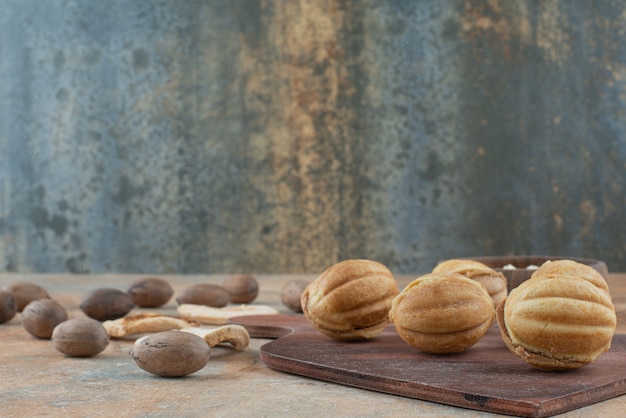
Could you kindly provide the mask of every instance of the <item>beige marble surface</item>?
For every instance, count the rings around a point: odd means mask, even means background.
[[[94,358],[82,359],[65,357],[54,350],[50,341],[36,339],[25,331],[19,315],[0,327],[0,417],[33,417],[56,416],[79,417],[185,417],[208,416],[222,417],[331,416],[391,417],[406,416],[433,417],[491,417],[496,415],[359,389],[292,375],[270,369],[259,359],[259,348],[269,340],[253,339],[249,348],[241,354],[222,347],[215,348],[208,365],[199,372],[182,379],[162,378],[150,375],[137,367],[128,355],[133,340],[112,340],[104,352]],[[68,309],[70,317],[84,316],[78,306],[87,292],[97,287],[114,287],[124,290],[136,275],[25,275],[0,274],[0,288],[13,281],[29,281],[39,284]],[[261,292],[255,303],[272,305],[284,312],[289,312],[280,303],[279,292],[286,281],[293,278],[314,278],[310,276],[282,275],[259,275]],[[563,414],[562,417],[619,417],[626,408],[626,394],[600,403]],[[611,274],[609,281],[618,316],[618,331],[626,334],[626,274]],[[227,275],[161,276],[171,283],[177,294],[192,283],[206,282],[220,283]],[[163,308],[148,310],[172,314],[176,312],[175,296]],[[398,278],[401,285],[409,281],[410,277]]]

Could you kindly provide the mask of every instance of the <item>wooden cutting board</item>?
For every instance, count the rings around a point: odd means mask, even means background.
[[[362,342],[337,342],[323,335],[311,326],[302,315],[280,315],[235,317],[231,322],[245,326],[253,337],[276,339],[260,347],[261,360],[271,368],[308,377],[371,390],[471,409],[519,416],[542,417],[554,415],[602,401],[626,393],[626,335],[618,334],[614,336],[611,350],[589,365],[575,371],[563,372],[545,372],[534,369],[511,353],[503,343],[496,325],[473,347],[461,354],[449,355],[429,355],[412,348],[399,337],[391,324],[378,338]]]

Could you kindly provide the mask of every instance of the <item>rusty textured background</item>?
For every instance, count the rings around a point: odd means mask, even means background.
[[[0,270],[28,272],[318,272],[341,259],[361,257],[379,260],[403,275],[430,270],[438,259],[461,256],[507,254],[552,254],[602,258],[612,270],[626,270],[626,115],[626,4],[621,1],[290,1],[139,1],[0,0]]]

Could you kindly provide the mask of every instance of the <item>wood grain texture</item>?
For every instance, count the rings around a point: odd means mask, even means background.
[[[616,333],[610,350],[593,363],[575,371],[555,373],[536,370],[507,350],[495,325],[477,344],[463,353],[451,355],[428,355],[414,349],[400,339],[391,325],[378,337],[367,341],[350,343],[335,341],[319,333],[301,315],[259,317],[240,317],[231,321],[247,327],[252,336],[278,339],[260,347],[261,360],[268,366],[282,371],[351,386],[471,409],[518,416],[539,417],[550,416],[576,409],[626,393],[626,335]]]

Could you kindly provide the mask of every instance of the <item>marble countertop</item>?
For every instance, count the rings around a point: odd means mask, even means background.
[[[0,416],[9,417],[25,416],[138,417],[254,416],[259,417],[292,416],[357,416],[388,417],[409,416],[432,417],[492,417],[497,415],[360,389],[284,373],[267,367],[260,359],[259,348],[270,340],[253,338],[250,347],[242,354],[221,346],[214,348],[209,364],[202,370],[184,378],[163,378],[151,375],[136,366],[129,355],[133,339],[112,340],[101,354],[92,358],[68,358],[56,352],[49,340],[36,339],[24,330],[19,313],[10,321],[0,326]],[[36,283],[45,288],[51,297],[67,308],[70,318],[84,316],[78,305],[90,290],[101,287],[111,287],[125,290],[133,279],[148,275],[130,275],[0,274],[0,289],[11,282],[26,281]],[[285,313],[289,312],[280,301],[280,290],[288,280],[297,278],[314,279],[312,275],[257,275],[261,291],[254,303],[270,305]],[[564,417],[621,416],[626,408],[626,394],[618,397],[559,415]],[[608,279],[618,318],[618,333],[626,333],[626,273],[611,273]],[[191,284],[200,282],[221,284],[226,275],[160,275],[179,293]],[[162,308],[134,310],[176,314],[175,296]],[[399,285],[407,284],[413,277],[398,277]]]

